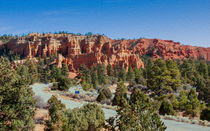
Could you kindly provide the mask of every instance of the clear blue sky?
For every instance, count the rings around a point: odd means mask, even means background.
[[[45,32],[66,31],[74,33],[85,33],[87,32],[100,33],[112,38],[140,38],[138,37],[153,38],[168,39],[181,42],[183,44],[188,44],[198,46],[210,47],[210,0],[0,0],[0,34],[8,33],[19,34],[33,32]]]

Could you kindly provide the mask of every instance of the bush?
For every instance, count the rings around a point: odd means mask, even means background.
[[[162,115],[166,115],[164,114],[171,115],[175,115],[175,112],[171,103],[167,100],[163,100],[159,109],[159,113]]]
[[[112,94],[109,88],[106,87],[104,88],[99,89],[99,94],[97,98],[97,101],[100,102],[111,98],[112,96]]]
[[[80,108],[76,108],[72,110],[67,110],[66,113],[65,113],[68,120],[68,130],[81,131],[95,131],[100,130],[103,126],[104,128],[105,123],[105,119],[103,110],[98,105],[94,104],[88,104]]]
[[[58,78],[58,89],[64,91],[65,91],[69,90],[71,83],[70,79],[64,76],[62,76]]]

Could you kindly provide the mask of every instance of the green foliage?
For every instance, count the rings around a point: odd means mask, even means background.
[[[0,95],[0,130],[32,130],[34,126],[33,119],[33,118],[35,111],[35,100],[33,97],[34,94],[32,90],[29,86],[26,78],[23,76],[18,75],[16,71],[14,70],[13,65],[8,61],[10,60],[1,57],[0,60]]]
[[[93,71],[91,77],[92,75],[92,84],[95,89],[97,88],[95,87],[97,87],[99,82],[98,81],[98,76],[97,71]]]
[[[49,131],[56,131],[65,129],[67,125],[67,120],[65,116],[64,115],[65,105],[59,100],[54,96],[53,96],[48,100],[49,110],[49,114],[50,118],[46,123],[46,129],[44,130]]]
[[[118,78],[118,81],[126,81],[126,75],[127,75],[126,71],[124,67],[120,67],[119,65],[115,67],[114,70],[113,75],[114,73],[114,77]]]
[[[6,57],[7,58],[11,61],[18,60],[20,59],[20,55],[14,53],[5,46],[6,47],[1,48],[0,51],[0,56]]]
[[[92,36],[94,34],[92,32],[88,32],[84,35],[88,36]]]
[[[63,62],[62,67],[61,71],[62,69],[62,75],[66,77],[69,77],[69,71],[68,67],[66,63],[64,63]]]
[[[174,112],[173,105],[169,102],[171,101],[169,101],[165,99],[164,99],[161,104],[160,108],[159,109],[159,113],[162,115],[166,115],[164,114],[169,115],[175,115],[175,110]]]
[[[193,116],[198,116],[198,115],[200,112],[200,108],[201,106],[196,94],[195,90],[191,89],[188,95],[188,101],[186,109],[186,113],[191,114]]]
[[[179,97],[178,96],[179,106],[179,110],[181,111],[185,111],[186,114],[189,114],[193,116],[193,117],[198,116],[201,110],[201,105],[197,97],[196,93],[197,92],[193,89],[192,88],[188,94],[188,97],[187,94],[183,91],[181,91]]]
[[[15,38],[18,36],[9,35],[5,34],[4,35],[0,35],[0,41],[4,42],[8,42],[10,39]]]
[[[68,126],[67,128],[68,130],[81,131],[91,130],[98,131],[103,127],[104,127],[105,123],[105,119],[103,110],[98,105],[94,104],[88,104],[80,108],[76,108],[72,110],[67,110],[65,113],[68,120]]]
[[[201,76],[202,76],[206,79],[207,79],[209,74],[208,71],[208,64],[207,66],[206,62],[200,62],[199,66],[198,64],[198,69],[197,69]]]
[[[88,83],[92,83],[90,71],[87,67],[85,67],[87,66],[82,64],[79,69],[79,73],[81,74],[82,81],[86,81]]]
[[[16,69],[16,70],[18,74],[19,75],[25,78],[26,81],[24,81],[28,84],[32,84],[31,78],[31,74],[29,72],[29,68],[27,66],[23,65],[18,65]]]
[[[31,60],[28,60],[23,64],[28,67],[28,72],[31,79],[30,84],[32,84],[39,81],[38,74],[38,72],[37,67],[35,62]]]
[[[106,68],[104,64],[101,64],[97,65],[97,66],[98,80],[100,85],[106,85],[108,83],[108,79],[106,73]]]
[[[124,67],[123,66],[119,72],[119,81],[126,81],[126,75],[127,75],[126,71]]]
[[[206,102],[207,104],[210,103],[210,81],[209,79],[206,83],[206,85],[205,85],[201,88],[199,89],[199,93],[198,98],[201,100]]]
[[[93,89],[93,85],[86,82],[87,81],[82,81],[82,84],[81,85],[84,90],[87,91],[91,89]]]
[[[71,80],[67,77],[63,76],[59,76],[61,77],[58,77],[57,82],[58,80],[58,90],[64,91],[68,91],[71,85]]]
[[[113,76],[114,74],[114,72],[112,66],[109,64],[107,67],[107,75],[109,76]]]
[[[118,114],[116,118],[117,120],[116,126],[120,128],[118,129],[124,131],[127,130],[142,130],[151,131],[155,130],[164,131],[166,128],[164,124],[160,119],[160,118],[157,113],[157,108],[156,110],[155,105],[152,100],[138,89],[135,89],[132,93],[129,102],[126,103],[125,106],[121,107],[117,110]]]
[[[143,76],[143,74],[142,70],[135,67],[134,69],[135,77],[135,82],[138,84],[146,85],[146,80]]]
[[[122,107],[124,106],[125,102],[127,99],[127,87],[125,86],[123,81],[122,81],[118,83],[117,86],[117,87],[113,101],[113,105],[116,105]]]
[[[188,101],[186,94],[184,91],[181,91],[178,98],[179,104],[179,110],[183,111],[184,110],[186,109],[186,105]]]
[[[179,102],[175,96],[173,93],[170,99],[172,106],[173,104],[173,109],[178,110],[179,108]]]
[[[104,100],[109,99],[112,97],[112,94],[109,88],[105,87],[103,89],[102,87],[99,91],[99,94],[97,98],[97,101],[100,102]]]
[[[128,71],[127,76],[127,80],[130,84],[135,82],[135,74],[131,66],[130,65]]]
[[[154,94],[159,96],[162,94],[166,94],[172,92],[173,90],[176,91],[178,87],[179,88],[181,84],[179,71],[175,62],[169,61],[166,62],[160,59],[157,59],[154,64],[150,67],[149,67],[150,69],[147,74],[148,79],[147,80],[147,84],[148,88],[149,88],[154,91]]]
[[[185,82],[190,84],[192,85],[195,85],[196,78],[198,75],[199,74],[196,70],[195,64],[192,60],[186,61],[186,60],[183,62],[184,63],[180,65],[180,71],[183,78],[183,80],[187,81]]]

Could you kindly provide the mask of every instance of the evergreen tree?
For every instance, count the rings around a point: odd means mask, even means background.
[[[198,116],[199,113],[200,115],[200,106],[201,108],[200,103],[197,97],[196,92],[194,89],[191,89],[188,95],[188,101],[186,109],[187,114],[188,113],[193,115],[191,116]]]
[[[48,108],[49,112],[50,119],[46,122],[46,127],[48,127],[44,130],[49,131],[60,131],[66,128],[67,124],[67,120],[64,114],[65,106],[63,103],[54,96],[52,96],[48,101],[49,109]]]
[[[169,82],[171,83],[167,83],[172,87],[172,89],[176,91],[180,86],[181,88],[181,80],[180,79],[181,75],[176,62],[175,62],[171,60],[167,60],[166,63],[167,69],[169,72],[170,77],[171,77]]]
[[[29,84],[32,84],[39,81],[38,74],[37,66],[36,66],[35,62],[32,61],[32,60],[28,60],[23,64],[28,67],[29,70],[28,71],[30,75],[31,79],[31,83]]]
[[[143,76],[142,70],[139,69],[135,67],[134,69],[135,77],[135,82],[138,84],[146,85],[146,80]]]
[[[208,64],[207,66],[206,62],[200,62],[199,66],[198,67],[198,71],[202,77],[203,76],[206,80],[208,77]]]
[[[166,128],[164,124],[160,119],[156,111],[155,105],[152,100],[138,89],[137,88],[132,92],[129,103],[126,103],[125,101],[125,106],[121,107],[119,107],[117,111],[118,113],[118,115],[116,117],[116,124],[118,128],[119,126],[119,130],[142,130],[151,131],[155,130],[164,131]]]
[[[93,89],[93,85],[88,83],[87,82],[83,80],[81,85],[83,89],[83,90],[88,91],[89,89]]]
[[[174,112],[173,106],[168,100],[164,99],[161,104],[161,105],[159,109],[159,113],[162,115],[166,115],[164,114],[171,115],[175,115],[175,110]]]
[[[174,94],[173,93],[170,99],[171,102],[173,106],[173,109],[178,110],[179,108],[179,102],[176,98]]]
[[[99,91],[99,94],[97,98],[97,101],[100,102],[104,100],[109,99],[112,97],[112,94],[109,88],[105,87],[103,89],[102,87]]]
[[[180,70],[183,80],[185,79],[187,83],[192,84],[190,85],[195,85],[196,79],[199,73],[196,71],[196,67],[194,62],[191,60],[186,60],[183,62],[184,63],[180,65]]]
[[[62,70],[61,68],[62,72],[62,75],[66,77],[69,77],[69,71],[68,67],[66,63],[62,63]]]
[[[60,76],[60,78],[59,76],[57,80],[58,82],[58,89],[62,91],[68,91],[71,85],[71,80],[68,78],[64,76]]]
[[[106,85],[108,83],[108,79],[106,73],[106,68],[104,64],[100,64],[97,66],[98,80],[100,85]]]
[[[57,81],[58,81],[59,78],[62,77],[62,70],[55,65],[53,65],[50,72],[50,80],[54,80],[53,79]]]
[[[44,77],[45,73],[44,68],[45,64],[44,66],[44,61],[40,56],[38,59],[37,72],[38,70],[38,77],[39,77],[41,82],[45,82],[44,78],[45,76]]]
[[[127,75],[127,79],[130,84],[135,82],[135,74],[131,66],[130,65],[128,71]]]
[[[122,81],[126,81],[126,75],[127,75],[126,71],[124,67],[120,67],[122,68],[120,69],[118,78],[120,78],[117,80]]]
[[[201,100],[207,102],[205,103],[210,103],[210,80],[208,80],[205,85],[201,88],[199,89],[199,93],[198,98]],[[197,88],[196,89],[197,91]]]
[[[109,64],[107,67],[107,75],[109,76],[113,76],[113,72],[114,74],[112,66]]]
[[[29,86],[26,78],[23,76],[18,75],[16,71],[13,69],[13,65],[9,62],[9,60],[4,58],[0,58],[0,95],[0,130],[28,130],[32,130],[34,126],[33,119],[33,118],[35,111],[35,100],[33,97],[34,94],[32,90]]]
[[[186,94],[184,91],[180,91],[179,98],[178,96],[179,105],[179,109],[182,111],[186,109],[186,105],[188,101]]]
[[[125,86],[123,81],[119,82],[119,84],[118,82],[117,87],[113,101],[113,105],[116,105],[121,107],[124,106],[125,102],[127,99],[127,87]]]
[[[93,71],[91,77],[92,75],[92,84],[95,89],[96,89],[96,88],[98,85],[98,76],[96,71]]]
[[[80,74],[82,79],[82,81],[84,81],[90,84],[91,83],[92,83],[90,72],[90,70],[85,66],[87,65],[82,64],[79,69]]]
[[[154,66],[153,64],[151,68],[148,72],[148,76],[147,83],[148,88],[149,88],[154,91],[154,95],[156,95],[160,96],[162,94],[166,94],[172,92],[173,88],[173,85],[171,85],[174,80],[170,75],[170,71],[167,68],[165,61],[164,61],[160,59],[159,59],[155,61]]]
[[[31,84],[32,83],[31,79],[31,75],[29,74],[29,70],[27,66],[23,65],[18,65],[16,69],[16,70],[18,74],[19,75],[25,78],[26,81],[24,81],[28,84]]]
[[[67,129],[71,131],[97,131],[104,127],[105,123],[105,119],[103,110],[98,105],[94,104],[88,104],[80,108],[76,108],[72,110],[67,110],[65,114],[66,114],[68,121],[68,127]]]

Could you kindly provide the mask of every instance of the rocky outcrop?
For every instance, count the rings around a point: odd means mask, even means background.
[[[142,61],[139,56],[147,55],[154,59],[158,58],[171,59],[183,59],[192,58],[199,59],[201,58],[210,61],[210,48],[197,47],[181,45],[177,42],[174,42],[169,40],[149,39],[122,40],[113,40],[105,36],[101,35],[94,35],[90,36],[67,34],[39,34],[33,33],[25,37],[21,37],[11,40],[6,44],[8,48],[14,52],[19,54],[23,57],[31,58],[41,56],[48,56],[53,54],[57,54],[57,58],[56,62],[58,66],[62,66],[62,62],[67,63],[69,68],[71,72],[76,72],[82,63],[89,67],[93,65],[103,63],[106,65],[110,64],[114,66],[120,65],[128,69],[129,65],[133,66],[137,66],[139,68],[144,67],[144,63]]]

